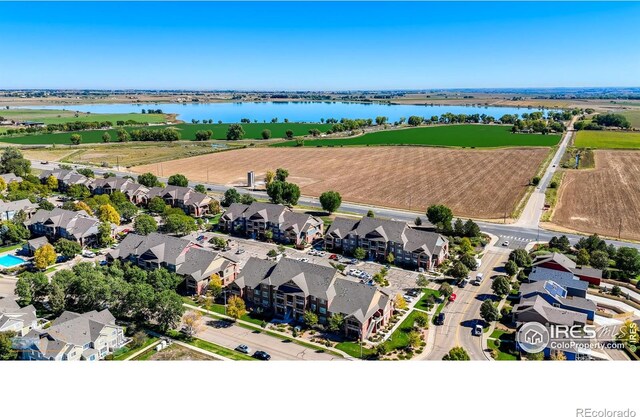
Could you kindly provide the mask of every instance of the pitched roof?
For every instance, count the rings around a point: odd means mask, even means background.
[[[0,212],[16,212],[22,210],[26,211],[30,211],[36,209],[37,205],[33,203],[28,199],[21,199],[23,200],[10,201],[6,202],[0,201]]]
[[[119,258],[124,259],[132,256],[153,261],[159,263],[164,263],[176,266],[176,273],[189,276],[198,281],[207,278],[225,268],[230,263],[235,263],[235,260],[210,249],[204,248],[189,240],[170,236],[158,233],[151,233],[146,236],[130,233],[125,238],[109,255],[114,259]]]
[[[49,328],[30,332],[28,336],[39,336],[41,342],[46,344],[41,352],[47,352],[47,356],[52,356],[49,351],[54,347],[54,350],[63,348],[67,345],[82,346],[96,341],[103,329],[108,326],[115,326],[115,318],[107,309],[100,311],[91,311],[83,314],[67,311],[63,312],[58,318],[54,320]],[[60,342],[49,346],[50,341]],[[47,342],[41,341],[48,338]]]
[[[440,253],[448,241],[445,237],[439,234],[411,228],[406,222],[365,217],[359,220],[337,217],[325,234],[336,236],[335,237],[343,239],[350,235],[357,236],[362,239],[381,242],[392,242],[402,245],[403,250],[410,252],[423,252],[431,255]]]
[[[89,216],[85,211],[70,211],[59,208],[55,208],[50,211],[42,209],[38,210],[31,218],[26,220],[24,224],[28,226],[39,223],[63,228],[71,235],[77,238],[93,235],[97,233],[99,222],[97,218]]]
[[[8,184],[12,182],[22,182],[23,180],[22,178],[17,176],[13,173],[7,173],[5,174],[0,174],[0,178],[2,178],[5,182],[5,184]]]
[[[250,257],[235,280],[235,284],[241,288],[247,287],[254,288],[261,282],[267,278],[271,273],[277,262],[275,262],[254,257]]]
[[[587,290],[589,283],[581,280],[574,276],[573,272],[561,271],[538,266],[534,266],[528,277],[529,280],[533,282],[551,280],[566,288],[573,288],[585,291]]]
[[[255,288],[259,284],[271,285],[281,290],[299,293],[305,297],[311,296],[328,301],[328,310],[332,313],[340,313],[354,318],[363,323],[377,311],[384,308],[390,301],[389,296],[373,286],[343,278],[333,267],[314,264],[288,258],[283,258],[277,263],[251,257],[234,283],[241,287]]]
[[[31,239],[27,241],[28,245],[35,250],[49,243],[48,239],[46,236],[42,236],[37,238]]]
[[[551,261],[555,262],[562,266],[567,270],[569,270],[576,267],[576,263],[562,253],[555,252],[553,253],[539,256],[534,259],[532,266],[537,266],[537,265]]]
[[[311,228],[322,224],[322,220],[308,214],[293,211],[285,206],[271,203],[254,202],[249,205],[235,203],[231,204],[222,216],[222,220],[229,221],[233,221],[239,218],[244,218],[254,221],[261,221],[276,224],[283,230],[292,230],[297,234],[305,232]]]
[[[550,279],[545,281],[539,281],[531,283],[523,283],[520,287],[520,293],[525,297],[530,296],[533,294],[547,294],[550,296],[562,305],[578,308],[585,310],[594,311],[596,310],[596,304],[591,300],[579,297],[570,297],[564,296],[553,291],[553,284],[559,285]]]
[[[541,296],[537,295],[527,299],[523,299],[520,303],[515,306],[513,312],[519,315],[530,311],[534,311],[542,317],[546,322],[541,324],[545,324],[549,323],[554,324],[572,325],[576,323],[587,323],[587,315],[584,313],[568,310],[552,306]]]

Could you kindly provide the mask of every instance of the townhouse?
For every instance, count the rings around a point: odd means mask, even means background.
[[[0,201],[0,221],[5,221],[12,220],[17,213],[21,211],[29,218],[36,212],[38,206],[30,201],[29,199],[22,199],[24,200],[10,201],[6,202]]]
[[[53,170],[45,171],[42,172],[39,178],[44,184],[48,178],[52,176],[57,179],[58,183],[58,191],[65,192],[70,186],[75,185],[82,185],[87,186],[93,180],[83,175],[71,170],[67,170],[58,168]]]
[[[23,336],[33,329],[38,327],[38,321],[35,307],[31,305],[23,307],[20,307],[14,298],[6,297],[0,297],[0,332],[12,331],[18,336]]]
[[[224,232],[242,234],[252,238],[263,238],[267,230],[272,232],[274,241],[293,244],[300,246],[311,243],[315,240],[322,237],[324,224],[322,220],[311,215],[292,211],[291,209],[282,205],[268,203],[254,202],[249,205],[234,203],[224,212],[219,221],[219,228]]]
[[[7,186],[11,183],[13,182],[17,182],[19,183],[23,181],[24,180],[20,177],[19,177],[12,173],[8,173],[4,174],[0,174],[0,178],[4,181]]]
[[[190,187],[172,186],[171,185],[163,188],[159,187],[153,187],[149,189],[144,198],[146,203],[155,197],[163,198],[164,202],[172,207],[184,209],[185,213],[195,217],[201,217],[209,213],[209,204],[213,199],[207,195],[196,191]]]
[[[51,323],[51,326],[45,329],[34,329],[21,339],[18,346],[21,352],[21,359],[26,360],[99,360],[119,349],[126,344],[123,328],[115,324],[115,319],[108,309],[99,312],[93,311],[82,314],[66,311]]]
[[[160,197],[170,206],[183,209],[187,214],[197,217],[201,217],[209,213],[209,203],[213,200],[208,195],[196,191],[189,187],[172,186],[162,187],[153,187],[149,188],[135,182],[129,178],[115,177],[90,179],[74,171],[57,169],[49,171],[44,171],[40,176],[41,181],[45,182],[51,175],[58,180],[58,190],[64,193],[71,185],[78,184],[86,186],[92,194],[98,195],[103,194],[110,195],[117,191],[124,193],[131,202],[137,205],[146,205],[153,197]]]
[[[449,255],[449,241],[440,234],[411,228],[406,222],[365,217],[359,220],[337,217],[325,234],[325,247],[327,251],[351,253],[357,248],[361,248],[366,251],[368,259],[382,261],[386,260],[389,254],[394,254],[394,263],[424,270],[433,269],[442,263]]]
[[[96,240],[100,222],[97,218],[90,216],[84,211],[71,211],[58,208],[54,208],[52,211],[40,209],[31,218],[26,220],[24,223],[34,236],[46,236],[49,240],[54,241],[61,238],[77,241],[80,245],[85,246],[93,244]],[[112,231],[115,227],[116,226],[112,226]]]
[[[283,257],[278,263],[251,257],[235,281],[229,285],[230,291],[243,297],[249,306],[259,308],[284,321],[302,321],[305,311],[313,311],[318,317],[319,323],[326,324],[332,315],[339,314],[345,316],[343,330],[346,337],[358,339],[368,337],[384,327],[392,315],[394,308],[390,296],[376,287],[364,284],[344,277],[335,269],[331,267],[313,264]]]
[[[562,271],[571,273],[580,279],[589,283],[589,284],[599,286],[602,278],[602,270],[581,266],[577,266],[576,263],[565,255],[560,253],[553,253],[551,254],[538,256],[532,263],[532,267],[537,267],[537,269]]]
[[[187,294],[202,294],[206,291],[213,275],[219,275],[223,285],[230,285],[236,278],[238,271],[238,261],[231,256],[205,248],[189,240],[170,236],[158,233],[152,233],[146,236],[131,234],[127,235],[117,248],[107,254],[107,259],[111,261],[118,259],[131,262],[147,270],[164,268],[185,278],[184,289]]]

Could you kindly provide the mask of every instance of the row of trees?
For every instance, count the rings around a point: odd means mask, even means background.
[[[479,227],[473,220],[469,219],[464,223],[460,218],[453,222],[453,212],[449,207],[442,205],[433,205],[427,208],[426,215],[430,223],[433,224],[438,232],[450,236],[474,238],[481,236],[481,232]],[[416,224],[420,224],[423,222],[417,218],[416,220]]]
[[[66,310],[81,313],[108,308],[117,318],[131,320],[140,323],[156,323],[164,330],[175,327],[179,323],[184,311],[181,297],[177,294],[176,289],[183,279],[177,275],[162,268],[146,272],[133,264],[116,262],[109,266],[98,266],[92,263],[82,262],[69,269],[56,272],[50,283],[44,273],[26,273],[21,275],[17,283],[15,291],[21,305],[33,304],[40,308],[48,307],[54,315]]]

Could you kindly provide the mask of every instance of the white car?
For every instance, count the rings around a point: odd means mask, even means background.
[[[82,256],[86,258],[95,258],[96,256],[96,254],[90,251],[86,250],[85,249],[82,253]]]
[[[509,246],[509,241],[504,241],[502,244],[502,246]]]
[[[299,261],[307,263],[309,262],[309,259],[307,258],[302,258],[300,259],[299,260]]]
[[[308,254],[312,256],[316,256],[318,255],[318,251],[314,250],[316,249],[312,249],[310,250],[309,250]]]

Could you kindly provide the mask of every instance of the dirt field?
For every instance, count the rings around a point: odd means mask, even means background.
[[[596,150],[595,154],[596,168],[592,170],[568,170],[561,186],[559,201],[552,222],[562,227],[589,233],[596,233],[607,236],[618,237],[621,225],[621,239],[640,240],[640,151],[612,151]]]
[[[209,356],[178,345],[174,344],[159,352],[155,353],[146,360],[155,361],[204,361],[217,360]]]
[[[179,142],[177,143],[146,143],[98,145],[73,148],[65,147],[56,149],[48,148],[22,150],[25,157],[38,160],[68,162],[98,165],[105,163],[114,167],[118,163],[122,166],[129,166],[155,163],[168,160],[210,153],[214,151],[211,145],[188,142]]]
[[[423,211],[431,204],[438,203],[446,204],[458,215],[484,219],[503,218],[505,211],[510,214],[525,192],[526,185],[548,153],[548,148],[535,148],[484,150],[460,150],[424,147],[364,147],[360,148],[262,148],[238,150],[137,167],[133,169],[137,173],[162,171],[165,177],[174,173],[182,173],[192,180],[206,181],[208,169],[210,182],[233,185],[245,185],[247,171],[253,170],[259,182],[266,171],[282,167],[290,171],[289,180],[298,184],[304,195],[317,196],[328,190],[340,191],[344,201],[355,202]]]

